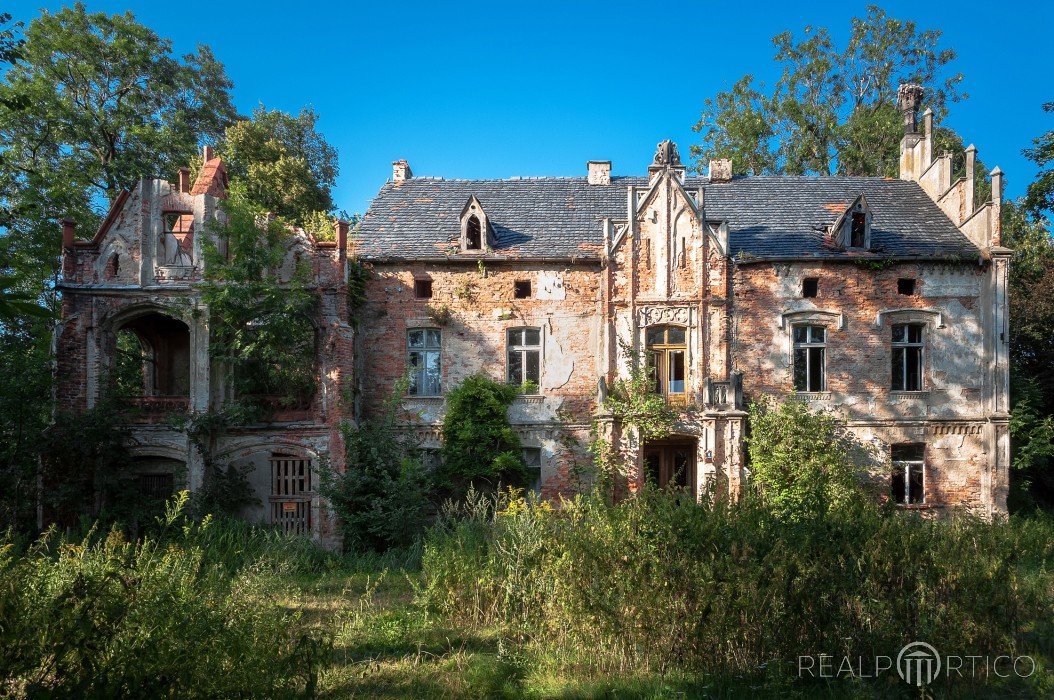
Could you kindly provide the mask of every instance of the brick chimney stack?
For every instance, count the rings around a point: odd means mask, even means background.
[[[393,161],[393,182],[400,183],[410,179],[413,177],[412,171],[408,163],[404,158],[399,160]]]
[[[898,87],[898,103],[903,115],[904,123],[904,134],[918,134],[917,122],[918,112],[924,93],[922,86],[915,84],[905,84]]]
[[[178,190],[182,193],[189,193],[191,188],[190,177],[190,169],[187,167],[181,167],[178,172]]]
[[[62,246],[63,250],[62,259],[62,271],[65,278],[70,279],[74,276],[76,265],[76,257],[74,245],[76,224],[72,219],[67,218],[62,220]]]

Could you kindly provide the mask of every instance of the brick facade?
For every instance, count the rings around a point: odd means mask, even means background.
[[[594,429],[629,463],[629,491],[649,478],[685,484],[697,493],[737,494],[749,478],[743,443],[749,400],[795,396],[845,419],[860,446],[859,459],[864,476],[892,495],[895,454],[917,454],[921,473],[906,506],[934,511],[959,506],[987,516],[1005,512],[1009,456],[1006,274],[1010,251],[1001,247],[998,223],[1002,174],[993,170],[994,200],[977,207],[973,200],[971,151],[965,176],[953,183],[950,156],[932,157],[932,118],[927,111],[917,132],[914,102],[907,101],[900,178],[733,178],[728,161],[714,161],[708,178],[688,177],[672,142],[660,144],[646,177],[612,177],[610,163],[592,160],[584,177],[469,181],[414,177],[405,160],[393,163],[393,178],[377,195],[351,244],[318,242],[300,231],[289,253],[311,260],[323,303],[317,323],[319,390],[308,410],[225,436],[220,455],[249,465],[262,502],[269,503],[272,462],[276,458],[325,460],[341,468],[340,420],[370,417],[414,361],[436,367],[403,402],[405,423],[428,448],[438,448],[447,391],[475,372],[506,381],[538,359],[537,385],[514,402],[509,415],[525,446],[541,456],[540,493],[549,498],[572,495],[592,478],[587,444]],[[143,397],[150,410],[207,410],[225,397],[222,373],[208,362],[208,330],[194,285],[201,273],[200,237],[217,216],[227,177],[219,160],[210,158],[193,188],[150,178],[120,198],[92,242],[74,243],[71,230],[64,231],[63,320],[56,337],[59,407],[83,409],[96,403],[111,365],[116,332],[131,327],[143,337],[181,321],[187,332],[186,397]],[[612,383],[628,376],[634,356],[655,364],[661,390],[680,412],[674,436],[649,445],[607,413],[602,400]],[[136,456],[184,464],[189,488],[201,486],[201,462],[186,437],[157,418],[134,426]],[[806,326],[821,338],[822,368],[795,388],[796,337]],[[359,257],[368,271],[365,303],[352,314],[347,307],[347,252]],[[331,546],[337,541],[325,506],[313,497],[313,535]],[[911,326],[910,350],[893,336]],[[274,515],[261,508],[246,515],[267,521]]]

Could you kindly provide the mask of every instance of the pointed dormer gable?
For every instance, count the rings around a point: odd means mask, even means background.
[[[848,250],[870,250],[871,244],[872,212],[865,195],[860,194],[853,201],[840,215],[830,229],[834,242],[838,247]]]
[[[460,242],[460,252],[477,253],[485,252],[490,248],[492,239],[490,223],[481,203],[476,196],[472,195],[465,203],[460,216],[461,229]]]

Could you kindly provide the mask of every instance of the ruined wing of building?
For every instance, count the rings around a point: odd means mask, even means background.
[[[952,154],[934,155],[932,113],[918,114],[922,89],[903,85],[898,96],[904,119],[899,178],[779,176],[734,177],[728,160],[711,161],[707,177],[689,177],[673,142],[660,143],[645,176],[613,176],[610,161],[589,161],[584,177],[469,180],[415,177],[405,160],[394,161],[392,177],[374,198],[352,243],[324,244],[298,233],[293,245],[314,262],[316,282],[323,292],[344,289],[348,250],[371,270],[354,334],[346,303],[325,303],[317,324],[318,394],[305,410],[227,436],[220,453],[251,468],[261,505],[246,516],[286,524],[333,543],[332,524],[316,494],[319,459],[341,466],[339,387],[351,382],[362,396],[358,417],[368,417],[403,376],[411,376],[405,406],[426,449],[437,450],[447,391],[477,373],[528,388],[509,409],[537,489],[547,498],[579,490],[590,459],[586,446],[595,423],[633,467],[628,485],[677,483],[697,493],[738,494],[749,477],[743,441],[748,400],[794,396],[843,418],[862,448],[862,473],[902,507],[938,511],[959,507],[987,516],[1005,513],[1009,465],[1007,315],[1008,251],[1000,241],[1001,171],[991,172],[993,200],[977,205],[973,190],[976,148],[966,149],[964,175],[953,181]],[[223,398],[222,373],[209,366],[208,329],[193,310],[201,263],[198,240],[217,215],[225,184],[222,162],[209,158],[195,185],[148,179],[118,201],[91,243],[74,243],[72,229],[64,232],[63,322],[58,335],[59,404],[83,408],[98,400],[118,331],[131,328],[156,359],[142,402],[149,416],[172,410],[202,411]],[[631,358],[645,358],[659,393],[679,411],[675,432],[661,441],[645,441],[604,411],[604,388],[629,375]],[[135,446],[145,475],[172,473],[180,465],[192,490],[201,484],[200,460],[184,435],[155,420],[134,426]],[[303,473],[293,499],[284,480]]]

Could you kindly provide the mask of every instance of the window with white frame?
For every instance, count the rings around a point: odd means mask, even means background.
[[[893,324],[892,329],[892,389],[896,391],[923,391],[923,356],[924,352],[923,329],[923,324]]]
[[[541,459],[541,449],[537,447],[524,447],[522,452],[527,471],[527,491],[541,495],[542,476],[541,471],[542,464]]]
[[[893,445],[891,449],[892,466],[891,495],[896,503],[905,504],[925,504],[925,444],[908,443],[904,444]]]
[[[407,393],[412,396],[441,396],[441,331],[437,329],[409,329],[407,335],[407,341],[409,376],[409,385]]]
[[[793,325],[793,379],[795,391],[804,392],[820,392],[826,390],[825,365],[826,343],[826,328],[821,325],[806,325]]]
[[[522,327],[509,329],[507,333],[507,380],[509,384],[520,385],[531,383],[537,387],[540,383],[541,347],[541,330],[537,328]]]

